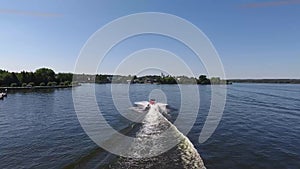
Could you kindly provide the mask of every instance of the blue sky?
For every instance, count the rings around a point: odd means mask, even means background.
[[[300,78],[300,0],[272,1],[259,1],[241,0],[237,1],[195,0],[188,1],[170,0],[126,0],[99,0],[92,1],[54,0],[11,0],[9,1],[0,1],[0,69],[12,71],[19,71],[23,70],[32,71],[41,67],[48,67],[53,69],[57,72],[73,72],[75,63],[81,49],[90,36],[101,27],[115,19],[130,14],[142,12],[161,12],[176,15],[187,20],[195,25],[206,34],[216,48],[223,63],[227,78]],[[134,37],[119,45],[106,56],[104,66],[99,68],[99,73],[112,73],[116,65],[127,55],[137,50],[145,48],[160,48],[172,51],[180,56],[191,68],[195,74],[206,74],[205,70],[201,64],[193,60],[193,53],[174,40],[164,37],[152,35]]]

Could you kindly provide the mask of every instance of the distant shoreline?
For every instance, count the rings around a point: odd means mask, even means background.
[[[238,83],[258,84],[300,84],[300,79],[228,79],[226,84],[194,84],[197,85],[230,85]],[[80,86],[83,84],[92,83],[90,82],[83,82],[80,84],[76,85],[62,86],[58,85],[54,86],[34,86],[16,87],[0,87],[0,91],[7,89],[8,90],[21,90],[40,89],[51,89],[70,88]],[[165,85],[174,85],[174,84],[169,84],[151,83],[130,83],[133,84],[139,84]],[[94,83],[97,84],[128,84],[126,83]],[[175,83],[176,86],[177,83]],[[186,84],[189,85],[191,84]]]
[[[225,81],[227,81],[233,83],[257,83],[274,84],[300,84],[300,79],[229,79]]]
[[[24,87],[0,87],[0,90],[6,90],[4,89],[11,90],[22,90],[37,89],[53,89],[66,88],[70,88],[79,86],[81,85],[74,85],[72,86],[40,86]]]
[[[225,84],[193,84],[196,85],[230,85],[240,83],[240,84],[244,83],[253,84],[300,84],[300,79],[233,79],[235,80],[230,79],[225,81],[229,82]],[[19,87],[0,87],[0,91],[4,91],[5,89],[10,90],[21,90],[47,89],[54,89],[71,88],[81,86],[81,84],[87,84],[91,82],[84,82],[82,83],[77,85],[61,86],[60,85],[54,86],[45,86]],[[178,83],[174,84],[169,84],[149,83],[130,83],[133,84],[153,85],[175,85]],[[91,83],[94,84],[129,84],[127,83]],[[194,85],[192,84],[179,84],[182,85]]]

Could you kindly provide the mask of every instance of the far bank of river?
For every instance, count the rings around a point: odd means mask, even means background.
[[[58,86],[40,86],[24,87],[0,87],[0,91],[3,91],[7,89],[8,91],[13,90],[23,90],[38,89],[49,89],[64,88],[70,88],[79,86],[81,85],[74,85],[66,86],[62,86],[56,85]]]

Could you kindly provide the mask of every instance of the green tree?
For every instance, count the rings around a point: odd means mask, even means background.
[[[17,87],[20,83],[15,73],[13,72],[11,73],[7,72],[3,71],[5,72],[1,72],[0,79],[0,85],[3,86],[10,86],[12,83],[16,84]]]
[[[198,84],[203,84],[201,85],[210,84],[211,83],[209,79],[208,79],[206,75],[200,75],[199,77]]]
[[[55,77],[55,72],[53,70],[46,68],[39,68],[41,69],[37,69],[34,73],[35,79],[36,84],[39,84],[43,82],[46,84],[48,84],[48,82],[52,82],[56,80]]]
[[[98,83],[109,83],[110,81],[108,77],[108,75],[104,75],[100,74],[100,75],[97,74],[95,78],[95,82]]]
[[[64,83],[66,81],[72,81],[73,79],[73,74],[71,73],[58,73],[56,77],[57,83]]]

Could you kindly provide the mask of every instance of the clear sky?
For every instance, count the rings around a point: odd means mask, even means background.
[[[300,0],[285,0],[277,1],[264,0],[258,1],[244,0],[228,1],[206,0],[192,0],[188,1],[180,0],[91,0],[87,1],[81,0],[12,0],[6,1],[2,0],[0,4],[0,69],[12,71],[32,71],[41,67],[48,67],[53,69],[57,72],[73,72],[75,63],[81,49],[90,36],[101,27],[113,20],[126,15],[141,12],[160,12],[173,14],[185,19],[192,23],[205,33],[212,42],[217,50],[223,63],[227,78],[300,78]],[[192,58],[192,53],[175,40],[154,35],[134,37],[119,45],[106,56],[104,66],[99,68],[99,73],[112,73],[113,69],[124,57],[137,50],[145,48],[160,48],[172,51],[182,57],[196,74],[206,73],[201,63],[195,63]]]

